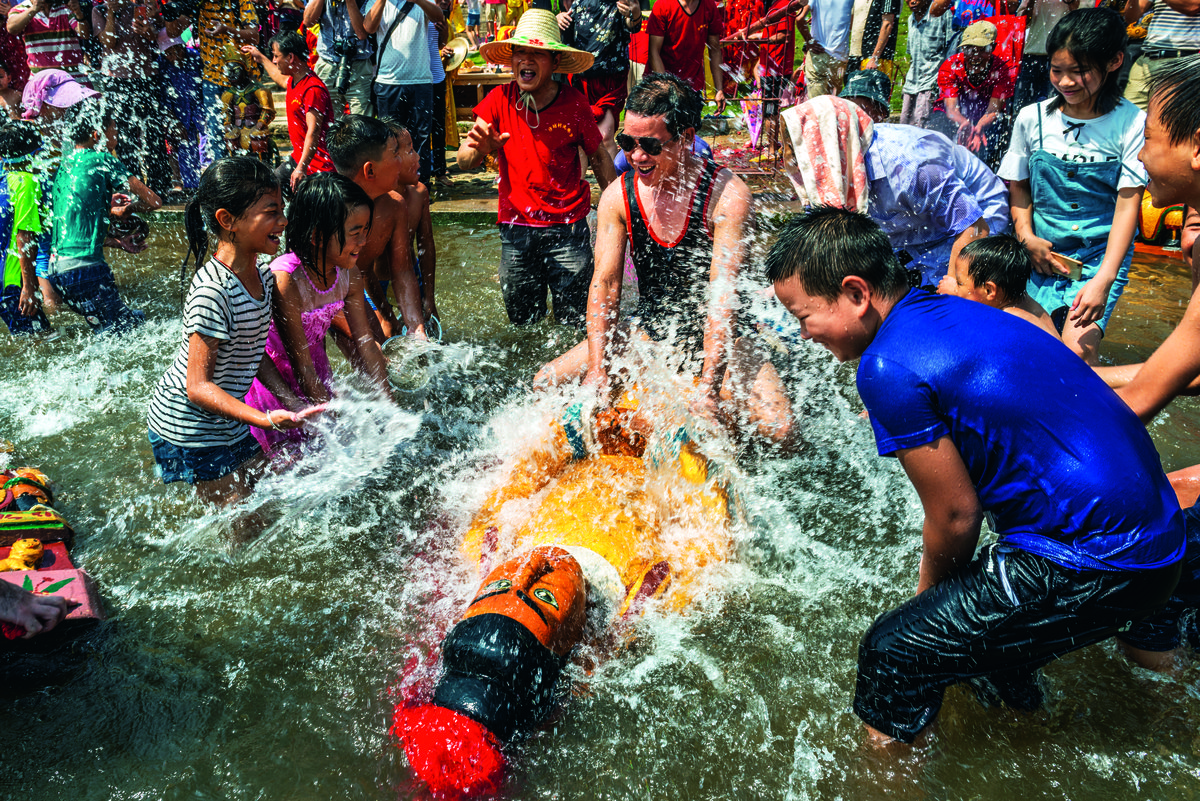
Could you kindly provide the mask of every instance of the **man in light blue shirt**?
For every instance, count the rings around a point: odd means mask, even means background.
[[[947,272],[953,255],[972,239],[1005,231],[1009,225],[1008,192],[1003,182],[978,158],[940,133],[905,125],[877,124],[866,157],[870,191],[868,213],[881,226],[897,254],[910,257],[909,267],[921,271],[921,285],[935,286]]]

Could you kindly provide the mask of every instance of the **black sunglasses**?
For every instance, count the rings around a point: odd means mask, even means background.
[[[631,154],[639,145],[648,156],[658,156],[665,145],[675,141],[679,137],[676,136],[666,142],[653,137],[633,137],[624,133],[615,134],[615,140],[621,150]]]

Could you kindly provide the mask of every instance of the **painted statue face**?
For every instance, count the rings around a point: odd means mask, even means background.
[[[489,573],[463,619],[483,614],[498,614],[514,620],[529,630],[540,642],[559,656],[565,656],[581,637],[585,614],[586,591],[584,578],[578,562],[566,551],[554,546],[539,546],[504,562]]]

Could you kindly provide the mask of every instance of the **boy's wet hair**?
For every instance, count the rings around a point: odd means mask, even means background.
[[[780,232],[766,259],[767,279],[773,283],[797,276],[808,295],[833,301],[842,293],[842,281],[851,275],[862,278],[884,297],[901,298],[910,288],[909,276],[896,257],[887,238],[877,224],[865,214],[830,206],[817,205],[789,219]]]
[[[364,206],[373,213],[374,204],[365,191],[350,179],[339,174],[326,172],[308,176],[300,182],[288,208],[288,225],[285,236],[286,250],[295,253],[304,267],[319,275],[325,283],[329,282],[325,260],[326,249],[331,239],[336,239],[340,248],[346,247],[346,222],[352,210]]]
[[[400,134],[386,121],[364,115],[348,114],[330,128],[326,138],[327,151],[336,170],[342,175],[354,176],[367,161],[380,161],[389,141]]]
[[[264,195],[280,189],[281,185],[273,170],[264,162],[248,156],[232,156],[217,160],[203,172],[196,194],[186,206],[184,218],[188,247],[182,266],[185,271],[189,261],[194,259],[196,269],[207,259],[210,234],[215,236],[221,229],[216,217],[217,210],[225,209],[236,218],[240,217]]]
[[[94,135],[104,130],[104,119],[103,106],[99,99],[93,97],[80,101],[69,109],[68,115],[65,119],[64,130],[70,141],[76,144],[84,143],[91,139]]]
[[[692,86],[675,75],[664,73],[649,73],[635,85],[629,94],[624,110],[646,117],[665,116],[665,124],[672,136],[676,137],[689,128],[699,130],[702,120],[703,98]]]
[[[307,43],[302,35],[295,31],[282,31],[270,39],[269,44],[278,48],[281,55],[292,55],[306,61],[309,54]]]
[[[37,151],[42,146],[42,137],[36,124],[26,121],[12,121],[0,127],[0,159],[13,160],[25,157]]]
[[[1200,54],[1173,60],[1152,72],[1147,82],[1148,97],[1157,102],[1160,124],[1165,128],[1171,144],[1177,145],[1192,138],[1200,128]]]
[[[969,242],[959,253],[959,258],[966,260],[969,275],[976,286],[981,287],[988,282],[993,282],[1009,302],[1017,302],[1026,296],[1028,282],[1033,270],[1033,261],[1028,249],[1014,236],[1007,234],[996,234]]]
[[[1128,41],[1126,24],[1121,16],[1110,8],[1080,8],[1063,16],[1050,32],[1045,50],[1051,58],[1060,50],[1065,49],[1081,68],[1087,71],[1096,70],[1105,78],[1095,97],[1095,110],[1102,115],[1112,111],[1121,99],[1122,93],[1118,83],[1120,69],[1105,73],[1109,64],[1124,51]],[[1060,109],[1065,103],[1063,96],[1055,90],[1050,105],[1051,110]]]

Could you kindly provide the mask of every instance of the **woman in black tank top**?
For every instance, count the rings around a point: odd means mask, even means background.
[[[623,187],[628,229],[632,250],[631,254],[638,280],[638,300],[634,316],[637,325],[654,339],[659,340],[666,336],[673,322],[677,330],[677,345],[690,352],[702,353],[707,314],[707,290],[713,255],[713,239],[707,225],[707,213],[717,172],[722,168],[713,161],[705,158],[700,178],[693,193],[691,207],[682,232],[674,244],[663,243],[650,229],[636,193],[636,170],[631,169],[624,174]]]

